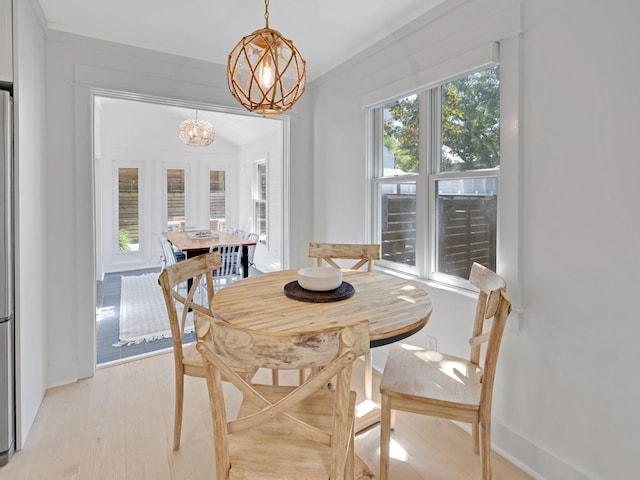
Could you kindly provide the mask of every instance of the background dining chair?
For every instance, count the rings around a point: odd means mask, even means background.
[[[173,450],[177,450],[180,444],[184,389],[184,375],[204,377],[204,366],[201,356],[195,347],[195,343],[188,345],[183,345],[183,340],[187,323],[187,318],[194,315],[190,311],[202,312],[211,315],[211,304],[214,293],[212,272],[221,266],[220,255],[215,252],[194,257],[185,261],[169,265],[160,273],[158,281],[163,291],[172,337],[175,372],[175,404]],[[190,288],[184,297],[177,288],[188,280],[193,280]],[[205,292],[206,298],[200,298],[197,304],[195,300],[197,291]]]
[[[256,248],[256,245],[249,245],[247,249],[248,259],[248,264],[249,268],[255,268],[254,260]],[[259,238],[259,233],[252,232],[246,235],[246,239],[253,242],[257,242]]]
[[[358,261],[354,265],[348,268],[355,270],[359,269],[366,264],[368,271],[372,271],[373,267],[374,261],[380,259],[380,244],[343,244],[329,243],[309,242],[309,246],[308,257],[317,259],[317,265],[321,266],[323,261],[335,268],[343,268],[334,261],[334,259],[353,259]]]
[[[374,478],[368,468],[354,453],[354,419],[356,394],[350,390],[352,362],[369,348],[368,321],[319,331],[292,333],[273,333],[239,329],[211,318],[196,314],[197,347],[204,359],[214,433],[216,480],[233,478],[288,479],[320,479]],[[279,386],[250,384],[234,372],[234,368],[265,368],[284,369],[317,368],[317,373],[299,386]],[[225,376],[242,394],[242,402],[236,418],[232,420],[227,418],[225,401],[230,392],[222,388],[221,380]],[[337,376],[334,389],[321,388]]]
[[[169,242],[167,238],[162,235],[157,235],[161,246],[161,257],[163,268],[165,268],[170,265],[173,265],[179,261],[183,261],[185,258],[184,252],[175,250],[173,245]]]
[[[242,253],[241,244],[237,243],[231,244],[221,244],[212,246],[209,252],[219,251],[221,262],[221,266],[213,272],[213,278],[216,291],[223,286],[238,280],[241,278],[241,255]]]
[[[481,454],[483,480],[491,480],[491,444],[490,431],[492,394],[499,350],[506,322],[511,310],[511,304],[506,295],[506,282],[498,275],[484,266],[474,263],[471,270],[469,281],[480,290],[478,298],[472,336],[469,342],[471,347],[469,360],[404,344],[394,346],[389,353],[380,384],[381,400],[381,427],[380,480],[388,479],[389,463],[389,449],[392,420],[392,410],[399,410],[471,423],[474,451]],[[481,346],[486,343],[484,362],[481,367]],[[485,332],[485,320],[493,319],[489,328]]]

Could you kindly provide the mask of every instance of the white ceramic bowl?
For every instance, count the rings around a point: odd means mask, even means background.
[[[316,291],[328,291],[338,288],[342,282],[342,271],[331,267],[306,267],[298,270],[298,282],[301,287],[307,290]]]

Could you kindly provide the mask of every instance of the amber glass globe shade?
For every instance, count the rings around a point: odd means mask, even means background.
[[[285,38],[278,32],[267,27],[242,38],[229,55],[227,72],[229,88],[233,96],[248,110],[266,116],[277,115],[291,108],[304,92],[306,77],[305,62],[291,41]]]

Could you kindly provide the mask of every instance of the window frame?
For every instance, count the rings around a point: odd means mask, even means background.
[[[113,259],[128,259],[144,255],[144,251],[145,239],[142,233],[144,224],[146,217],[143,212],[142,205],[146,198],[145,177],[146,174],[144,162],[138,161],[119,161],[112,161],[111,169],[112,173],[111,179],[112,197],[112,237],[113,241],[112,250]],[[138,189],[138,250],[119,251],[119,173],[120,169],[137,169]]]
[[[260,243],[266,243],[266,241],[269,237],[269,222],[268,201],[269,195],[268,178],[268,163],[266,158],[254,161],[253,174],[252,194],[253,220],[253,231],[259,234]],[[258,204],[264,204],[264,212],[265,232],[261,233],[257,210]],[[264,199],[260,199],[261,193],[261,178],[260,167],[264,165],[264,174],[265,186]]]
[[[168,222],[171,221],[175,221],[175,217],[171,220],[169,218],[169,172],[170,170],[182,172],[183,187],[182,197],[183,195],[183,202],[184,218],[182,228],[177,230],[183,230],[186,228],[188,193],[187,187],[189,171],[185,166],[175,167],[169,166],[165,166],[162,170],[164,184],[163,182],[164,190],[163,188],[164,201],[163,205],[164,215],[164,228],[167,230],[171,230]]]
[[[211,178],[212,172],[222,172],[224,179],[224,220],[225,222],[228,216],[228,191],[227,187],[229,182],[228,181],[228,176],[229,174],[226,168],[221,167],[210,164],[206,165],[206,173],[207,180],[206,193],[208,201],[206,207],[207,212],[206,213],[210,226],[212,218],[211,205],[211,197],[212,193],[211,186]]]
[[[380,259],[378,265],[393,271],[411,275],[423,280],[436,282],[451,287],[474,291],[468,280],[435,271],[437,263],[437,230],[436,226],[437,181],[453,178],[496,178],[498,183],[496,241],[496,257],[497,267],[502,264],[502,248],[500,224],[504,222],[503,217],[513,217],[512,212],[503,215],[504,201],[502,197],[504,181],[501,168],[458,172],[438,172],[441,143],[441,135],[436,134],[441,122],[439,105],[442,86],[449,82],[500,64],[500,111],[501,133],[500,139],[501,167],[504,158],[503,143],[509,144],[508,151],[512,152],[514,144],[519,145],[519,133],[515,136],[510,132],[503,136],[503,129],[506,123],[505,115],[514,109],[519,112],[518,103],[513,96],[503,99],[505,91],[503,87],[503,62],[496,60],[483,63],[474,68],[469,68],[418,89],[389,98],[367,108],[367,125],[369,129],[367,139],[370,143],[368,152],[369,166],[368,196],[371,200],[371,214],[370,235],[373,242],[381,242],[381,198],[378,192],[379,186],[383,184],[397,184],[414,180],[416,184],[416,239],[415,266],[405,265]],[[401,99],[413,94],[417,95],[420,110],[426,109],[427,114],[421,115],[419,121],[420,148],[419,153],[419,173],[390,177],[382,177],[383,125],[382,114],[384,107],[395,100]],[[510,87],[509,95],[519,91],[519,87]],[[510,60],[514,60],[514,55],[512,50]],[[503,100],[508,104],[507,108],[503,104]],[[515,163],[520,160],[516,156]]]
[[[442,151],[442,87],[448,83],[494,67],[500,64],[497,62],[493,65],[485,65],[472,71],[465,72],[429,89],[424,92],[424,107],[427,113],[427,123],[423,133],[426,139],[426,148],[419,149],[425,151],[427,156],[425,163],[427,169],[426,180],[427,223],[426,265],[422,277],[444,284],[465,289],[473,289],[467,278],[463,278],[437,271],[438,240],[437,219],[438,199],[438,192],[437,181],[453,179],[490,178],[496,178],[498,186],[497,199],[500,199],[500,168],[470,170],[462,171],[440,171]],[[501,113],[501,127],[502,125],[502,111]]]

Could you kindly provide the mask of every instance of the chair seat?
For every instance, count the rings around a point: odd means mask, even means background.
[[[432,404],[447,407],[453,407],[477,411],[479,407],[481,390],[482,368],[462,358],[405,344],[393,346],[390,352],[385,367],[380,386],[380,392],[396,399],[407,399],[413,401],[427,401]]]
[[[184,366],[192,371],[193,368],[199,368],[203,371],[199,376],[204,377],[204,364],[201,353],[197,351],[195,342],[190,344],[183,346],[183,362]]]
[[[301,464],[305,466],[305,478],[328,479],[330,474],[331,450],[328,446],[323,450],[318,450],[317,443],[299,434],[293,432],[289,435],[282,435],[282,430],[288,428],[274,419],[250,430],[236,433],[231,436],[230,447],[230,479],[253,479],[270,480],[301,479],[299,469]],[[322,389],[299,405],[288,411],[288,413],[325,431],[331,431],[334,416],[332,409],[334,392]],[[297,387],[256,385],[254,389],[273,403]],[[356,473],[355,478],[374,478],[364,463],[356,461],[355,469]],[[238,416],[255,413],[260,410],[256,405],[243,401]],[[353,422],[356,396],[355,392],[351,392],[348,421]]]
[[[205,377],[204,362],[201,354],[197,351],[195,342],[187,345],[183,345],[183,366],[185,374],[194,377]],[[248,370],[244,369],[235,369],[236,373],[251,380],[257,371],[257,369]]]

